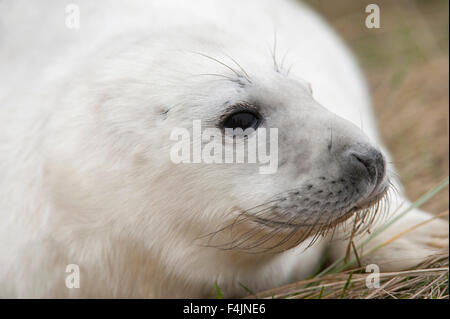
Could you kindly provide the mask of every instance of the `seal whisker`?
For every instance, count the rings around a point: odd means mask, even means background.
[[[234,82],[237,81],[233,78],[225,75],[220,74],[208,73],[204,73],[200,74],[193,75],[195,76],[214,76],[223,78],[230,81]]]
[[[218,233],[219,232],[231,227],[234,225],[238,224],[238,221],[240,217],[246,216],[244,220],[243,218],[239,223],[243,222],[252,217],[245,214],[256,208],[259,208],[267,205],[277,201],[278,200],[270,200],[270,201],[257,205],[246,210],[240,213],[233,221],[233,222],[221,227],[218,229],[214,231],[198,237],[197,239],[200,239],[208,237]],[[268,206],[270,207],[266,207],[255,213],[253,214],[257,214],[264,211],[265,210],[269,210],[273,208],[274,207]]]
[[[283,56],[281,61],[280,64],[280,70],[281,72],[284,68],[284,64],[287,56],[289,52],[290,52],[292,48],[288,48],[290,49],[287,49]]]
[[[350,233],[345,229],[350,225],[344,222],[351,217],[352,211],[341,210],[332,214],[326,209],[319,209],[314,217],[314,207],[316,202],[309,201],[301,207],[312,211],[307,216],[291,210],[297,206],[281,208],[279,203],[283,203],[290,196],[294,195],[298,198],[307,198],[311,192],[306,185],[316,179],[311,179],[303,182],[302,186],[281,192],[273,196],[271,200],[244,210],[237,215],[231,223],[227,224],[208,234],[198,237],[202,238],[208,238],[207,246],[227,250],[254,250],[258,248],[258,252],[267,251],[272,251],[288,242],[301,231],[300,235],[295,241],[295,246],[311,237],[306,249],[311,248],[320,238],[324,238],[332,233],[333,238],[338,228],[342,228],[346,240],[368,229],[378,217],[383,216],[389,206],[390,180],[379,200],[367,208],[356,211],[353,216],[352,228]],[[214,239],[220,232],[229,231],[230,241],[215,244]],[[260,226],[253,227],[243,233],[241,229],[235,233],[234,229],[238,226],[247,222],[260,223]],[[268,247],[261,247],[282,233],[286,233],[281,239]],[[363,194],[356,188],[352,191],[362,200],[367,199],[367,194]],[[289,214],[293,215],[283,220]]]
[[[265,242],[266,242],[276,235],[276,234],[280,232],[282,225],[278,223],[276,223],[280,225],[278,227],[274,227],[272,231],[268,234],[259,239],[252,245],[254,246],[247,246],[246,249],[251,249],[259,246]],[[268,218],[260,219],[262,222],[263,220],[265,224],[269,224],[272,222],[277,222],[274,216],[273,218]],[[295,220],[295,216],[290,220],[285,224],[290,224],[291,222]],[[247,240],[253,237],[254,236],[250,236],[245,239]],[[258,228],[258,230],[262,230],[262,228]],[[282,211],[286,213],[287,210]],[[246,242],[245,241],[241,241],[244,242]]]
[[[226,56],[236,64],[243,73],[244,74],[246,78],[249,83],[252,83],[251,79],[250,81],[250,77],[249,75],[246,71],[242,66],[242,65],[237,62],[234,58],[229,55],[225,53]]]
[[[274,28],[273,46],[271,52],[273,63],[274,68],[277,73],[280,73],[280,69],[276,60],[277,41],[277,34],[275,29]]]
[[[203,53],[194,51],[189,51],[192,53],[202,56],[218,63],[223,66],[227,68],[240,78],[244,78],[248,79],[245,76],[232,67],[225,63],[215,58]]]
[[[256,248],[256,247],[260,246],[274,237],[283,231],[283,228],[280,224],[280,227],[274,228],[274,229],[270,234],[270,236],[266,236],[266,238],[262,237],[260,241],[256,243],[252,246],[248,247],[250,249]],[[292,229],[288,235],[283,239],[277,243],[272,246],[263,249],[260,251],[271,251],[275,248],[279,247],[286,242],[298,231],[298,227],[292,227]],[[295,215],[294,217],[290,219],[286,224],[290,224],[296,219]],[[288,249],[291,247],[287,248]]]

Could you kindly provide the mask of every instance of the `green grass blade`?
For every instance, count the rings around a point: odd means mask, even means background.
[[[220,289],[217,283],[217,281],[215,285],[216,289],[216,299],[223,299],[223,294],[222,294]]]

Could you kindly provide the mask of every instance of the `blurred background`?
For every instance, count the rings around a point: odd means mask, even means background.
[[[392,155],[394,163],[409,199],[414,201],[431,189],[448,176],[449,172],[449,0],[443,0],[341,0],[337,1],[323,0],[304,0],[330,23],[351,48],[358,59],[369,85],[380,131],[385,143]],[[449,209],[449,194],[448,187],[421,207],[433,213],[441,213]],[[365,27],[366,6],[372,2],[380,7],[380,21],[381,25],[379,29],[369,29]]]

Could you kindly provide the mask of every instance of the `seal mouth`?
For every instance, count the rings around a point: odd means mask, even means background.
[[[363,215],[371,213],[375,215],[378,211],[378,205],[382,199],[386,197],[389,187],[385,187],[381,192],[374,196],[370,196],[369,199],[361,201],[361,202],[353,206],[349,209],[344,211],[336,211],[336,217],[332,220],[328,220],[327,222],[303,223],[305,222],[297,223],[294,221],[286,221],[270,219],[256,216],[248,215],[250,219],[259,224],[271,228],[278,228],[283,227],[288,229],[297,228],[295,229],[308,228],[330,228],[334,227],[339,224],[344,222],[355,214],[358,213],[362,213]]]
[[[368,197],[362,197],[346,207],[336,207],[335,210],[327,209],[322,211],[313,205],[305,207],[292,206],[290,202],[285,206],[280,208],[280,204],[289,201],[285,192],[283,196],[245,210],[236,207],[232,210],[238,213],[233,221],[222,226],[215,231],[205,235],[199,238],[207,238],[207,246],[225,250],[240,250],[253,253],[264,252],[278,252],[293,248],[306,241],[310,241],[307,248],[330,233],[334,235],[337,228],[341,226],[343,231],[339,233],[344,239],[367,230],[373,223],[376,217],[383,215],[389,206],[388,193],[391,183],[386,183],[382,190],[374,195],[372,191]],[[354,223],[350,233],[347,229],[345,221],[354,216]]]

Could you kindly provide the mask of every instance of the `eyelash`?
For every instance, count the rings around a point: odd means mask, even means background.
[[[228,107],[225,111],[220,117],[219,122],[223,122],[224,119],[229,116],[235,113],[240,112],[249,112],[257,114],[261,114],[260,113],[257,108],[253,105],[249,103],[245,102],[239,102]]]
[[[241,102],[233,105],[226,110],[224,114],[220,117],[219,123],[219,127],[223,129],[225,128],[225,124],[227,120],[228,119],[232,116],[241,113],[249,113],[255,116],[258,120],[258,126],[260,126],[263,121],[263,117],[261,114],[254,105],[245,102]]]

